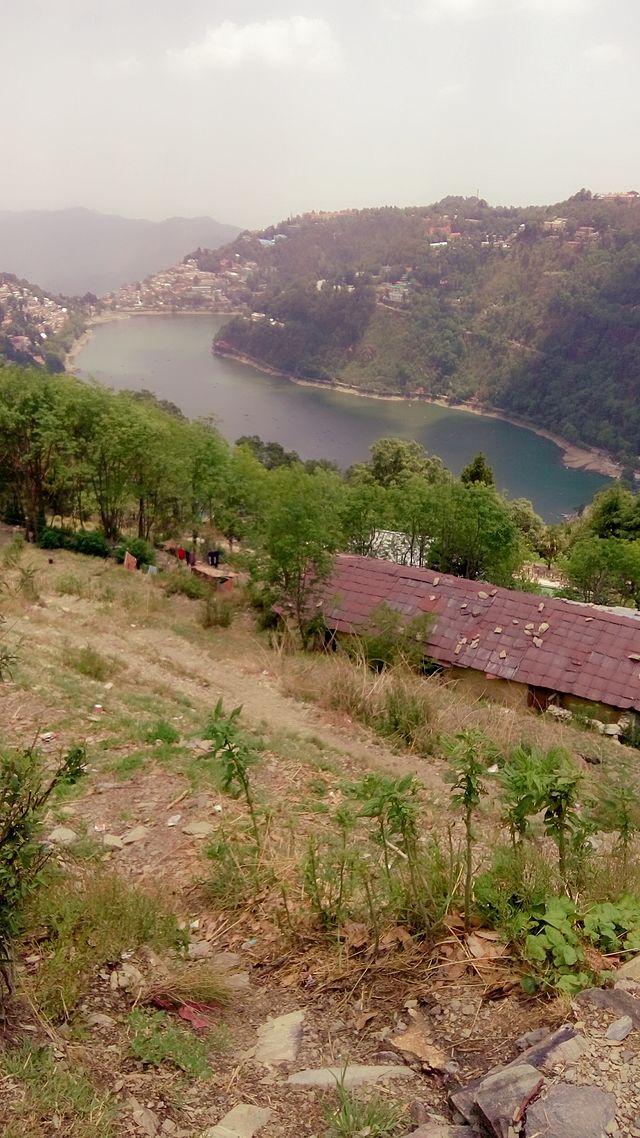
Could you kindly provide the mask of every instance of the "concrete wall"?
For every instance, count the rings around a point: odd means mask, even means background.
[[[444,674],[447,678],[455,679],[459,689],[472,698],[485,698],[502,705],[516,709],[526,709],[528,704],[528,685],[521,683],[499,679],[488,679],[483,672],[455,666],[446,670]]]

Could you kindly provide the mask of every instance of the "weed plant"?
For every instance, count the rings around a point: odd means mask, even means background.
[[[124,951],[134,951],[143,944],[159,949],[175,947],[180,941],[176,918],[155,898],[139,889],[129,887],[116,875],[93,869],[72,874],[52,869],[28,912],[28,926],[38,934],[38,949],[43,958],[38,970],[24,977],[23,984],[44,1014],[53,1021],[66,1020],[89,989],[97,969],[108,962],[118,960]]]
[[[118,665],[116,661],[103,655],[91,645],[87,644],[80,649],[74,649],[68,646],[64,649],[63,660],[66,666],[91,679],[102,683],[117,671]]]
[[[406,1130],[407,1122],[403,1111],[399,1106],[377,1094],[368,1098],[360,1098],[344,1086],[344,1073],[342,1080],[337,1083],[337,1106],[327,1109],[328,1135],[334,1138],[392,1138]]]
[[[161,582],[166,596],[182,595],[190,599],[201,600],[205,598],[208,586],[203,581],[186,569],[176,568],[164,574]]]
[[[231,599],[220,594],[215,590],[209,587],[203,603],[201,614],[201,626],[206,629],[215,627],[226,628],[230,627],[233,620],[235,608]]]
[[[167,1064],[184,1072],[193,1078],[204,1079],[210,1077],[209,1057],[214,1053],[223,1051],[227,1044],[226,1032],[219,1028],[209,1033],[206,1038],[198,1038],[188,1029],[180,1026],[163,1012],[140,1008],[135,1008],[128,1017],[129,1039],[129,1050],[132,1057],[146,1065],[157,1067]]]
[[[16,1047],[3,1048],[0,1058],[0,1071],[4,1077],[17,1085],[20,1093],[14,1096],[12,1111],[13,1119],[3,1132],[4,1138],[46,1138],[53,1132],[67,1135],[71,1138],[112,1138],[118,1105],[110,1096],[99,1092],[82,1066],[76,1060],[72,1071],[60,1060],[55,1059],[50,1049],[26,1042]]]

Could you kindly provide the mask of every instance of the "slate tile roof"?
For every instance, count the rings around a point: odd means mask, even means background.
[[[480,670],[488,676],[538,686],[618,708],[640,710],[640,621],[632,617],[558,599],[512,591],[486,583],[355,555],[339,555],[323,594],[323,612],[328,628],[350,634],[366,627],[371,611],[383,602],[410,618],[425,612],[436,617],[428,632],[426,652],[440,664]]]

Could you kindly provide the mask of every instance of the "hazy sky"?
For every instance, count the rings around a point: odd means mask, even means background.
[[[243,226],[258,227],[299,212],[380,204],[425,204],[448,194],[482,194],[492,205],[559,201],[584,185],[595,191],[640,188],[640,149],[638,145],[640,0],[237,0],[0,0],[0,82],[3,152],[0,209],[51,208],[79,205],[132,216],[208,215]]]

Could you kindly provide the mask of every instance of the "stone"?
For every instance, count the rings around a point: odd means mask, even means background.
[[[558,1065],[563,1065],[575,1063],[585,1051],[586,1045],[584,1038],[577,1033],[572,1025],[564,1025],[554,1032],[546,1034],[542,1040],[525,1050],[518,1059],[516,1063],[527,1063],[535,1067],[548,1071]]]
[[[593,1086],[569,1086],[560,1084],[551,1088],[545,1097],[532,1104],[526,1112],[526,1138],[602,1138],[615,1118],[617,1104],[614,1095]]]
[[[629,1015],[625,1015],[611,1023],[606,1032],[606,1039],[615,1042],[622,1042],[629,1034],[633,1028],[633,1021]]]
[[[225,977],[225,985],[231,992],[240,992],[245,991],[249,988],[251,983],[249,973],[245,971],[241,972],[233,973]]]
[[[201,941],[194,941],[189,944],[187,951],[188,958],[191,960],[201,960],[211,955],[211,945],[208,941],[205,940]]]
[[[139,969],[133,965],[125,962],[115,971],[111,975],[110,981],[111,987],[115,990],[120,989],[126,991],[130,991],[140,987],[143,983],[143,976]]]
[[[68,846],[77,840],[78,836],[75,831],[67,827],[62,826],[58,826],[48,835],[48,841],[56,845]]]
[[[626,961],[616,969],[616,977],[629,980],[640,981],[640,954]]]
[[[241,1103],[237,1105],[230,1111],[214,1126],[209,1128],[201,1134],[200,1138],[250,1138],[266,1125],[271,1116],[271,1109]]]
[[[109,849],[123,849],[123,840],[116,835],[105,833],[102,837],[102,845]]]
[[[214,831],[214,827],[212,823],[205,821],[195,821],[190,823],[182,828],[182,833],[189,836],[198,837],[207,837]]]
[[[405,1138],[476,1138],[477,1132],[471,1128],[467,1126],[450,1125],[445,1123],[433,1122],[428,1122],[404,1137]]]
[[[147,827],[139,825],[127,832],[122,838],[123,845],[129,845],[143,840],[146,838],[148,831]]]
[[[512,1122],[524,1117],[527,1104],[540,1090],[544,1083],[544,1078],[539,1071],[526,1063],[520,1063],[503,1069],[483,1079],[474,1096],[475,1105],[480,1116],[497,1138],[510,1138]]]
[[[240,954],[229,951],[221,951],[214,954],[212,962],[216,967],[225,970],[237,967],[243,963],[243,959]]]
[[[92,1027],[96,1026],[103,1027],[115,1026],[116,1020],[107,1014],[99,1013],[91,1013],[86,1020],[87,1026]]]
[[[287,1014],[282,1015],[262,1025],[258,1030],[258,1041],[255,1051],[255,1057],[259,1062],[270,1065],[295,1062],[301,1045],[303,1032],[304,1010],[296,1010]]]
[[[585,1004],[606,1009],[614,1012],[619,1016],[627,1015],[631,1018],[634,1028],[640,1028],[640,1001],[628,992],[620,989],[612,989],[591,988],[579,993],[575,998],[575,1002],[581,1005]]]
[[[546,1027],[542,1027],[528,1032],[516,1039],[515,1044],[519,1051],[524,1051],[540,1043],[550,1035],[550,1029]]]
[[[292,1085],[335,1089],[339,1085],[348,1089],[365,1084],[370,1084],[384,1081],[389,1078],[410,1078],[415,1077],[415,1073],[410,1068],[402,1066],[386,1065],[372,1066],[368,1065],[352,1064],[354,1065],[327,1067],[300,1071],[289,1076],[287,1082]]]
[[[150,1138],[154,1138],[158,1131],[160,1123],[156,1114],[145,1106],[138,1109],[134,1110],[132,1116],[135,1123],[142,1132]]]

